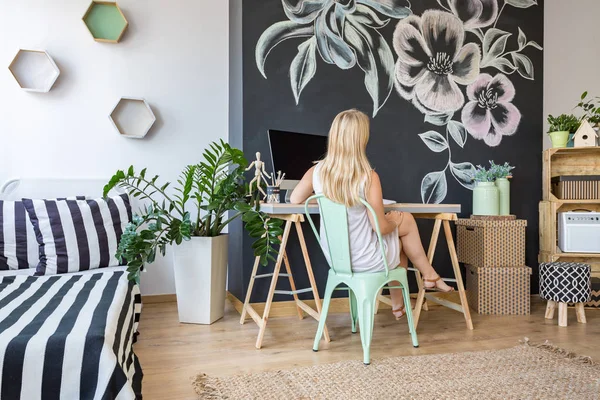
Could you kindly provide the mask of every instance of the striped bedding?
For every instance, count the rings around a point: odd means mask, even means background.
[[[127,279],[127,273],[121,269],[102,272],[34,277],[25,275],[0,277],[0,399],[141,399],[141,384],[142,372],[132,346],[135,339],[141,306],[138,286]]]

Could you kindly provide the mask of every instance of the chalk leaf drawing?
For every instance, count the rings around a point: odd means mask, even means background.
[[[324,62],[335,65],[344,71],[358,65],[365,74],[364,84],[373,102],[373,116],[375,116],[388,99],[393,90],[394,58],[392,50],[379,31],[389,23],[390,19],[403,19],[412,14],[408,0],[282,0],[283,10],[290,21],[280,21],[267,28],[258,40],[255,51],[256,64],[261,74],[266,78],[265,67],[266,59],[273,48],[288,39],[297,38],[307,38],[298,47],[298,53],[290,65],[290,81],[296,104],[298,104],[303,90],[316,74],[317,66],[317,51]],[[380,18],[379,14],[390,18],[386,19]]]
[[[519,74],[523,79],[534,80],[534,63],[524,51],[529,48],[543,50],[536,41],[529,41],[524,31],[518,26],[516,32],[505,31],[496,27],[505,7],[527,8],[538,4],[535,0],[504,0],[499,8],[499,0],[436,0],[442,10],[427,10],[420,16],[412,15],[398,22],[393,37],[393,46],[398,57],[396,61],[394,82],[397,93],[424,114],[424,121],[440,129],[445,128],[445,135],[436,131],[428,131],[419,135],[428,149],[435,153],[448,152],[448,160],[444,170],[427,173],[421,183],[421,196],[424,203],[439,203],[445,199],[447,191],[447,171],[461,185],[471,191],[474,187],[473,177],[476,170],[472,162],[456,162],[452,160],[452,143],[464,149],[469,135],[491,147],[499,146],[503,137],[516,134],[521,118],[521,112],[511,103],[516,94],[514,86],[508,76]],[[516,33],[516,47],[511,41]],[[494,72],[495,77],[481,70]],[[456,115],[460,115],[460,121],[453,119]]]
[[[419,135],[423,141],[428,147],[430,149],[435,152],[442,152],[448,148],[448,143],[446,139],[442,135],[437,132],[433,131],[429,131]]]
[[[427,174],[422,181],[421,188],[421,195],[423,203],[433,203],[437,204],[441,202],[446,197],[447,193],[447,182],[445,173],[445,169],[444,171],[440,171],[432,172]]]
[[[469,133],[476,139],[483,139],[488,146],[494,147],[499,145],[503,136],[515,135],[521,119],[521,112],[511,103],[515,95],[515,88],[511,81],[503,74],[498,74],[494,77],[488,74],[481,74],[477,81],[467,87],[467,94],[469,101],[462,110],[462,121]]]

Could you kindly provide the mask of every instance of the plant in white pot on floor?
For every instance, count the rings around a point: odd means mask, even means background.
[[[247,196],[247,185],[244,178],[244,170],[247,164],[242,152],[221,141],[212,143],[203,153],[203,161],[196,165],[187,166],[174,186],[169,190],[171,183],[158,184],[159,176],[147,177],[145,168],[136,173],[132,165],[127,171],[117,171],[104,189],[105,196],[115,186],[123,188],[133,196],[145,202],[145,207],[133,216],[132,221],[123,234],[118,248],[117,257],[126,260],[130,279],[135,279],[143,265],[154,262],[158,251],[164,256],[168,246],[173,245],[175,281],[180,322],[210,324],[223,317],[226,291],[228,236],[222,233],[225,227],[232,221],[241,216],[251,237],[256,238],[253,247],[256,256],[260,256],[263,265],[274,259],[277,252],[273,245],[280,244],[279,236],[283,233],[281,220],[271,219],[259,210],[258,197]]]

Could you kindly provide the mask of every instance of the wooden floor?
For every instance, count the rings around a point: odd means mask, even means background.
[[[330,314],[327,325],[333,341],[328,344],[323,343],[319,352],[315,353],[311,350],[317,323],[309,317],[302,320],[291,317],[270,319],[262,350],[254,349],[258,327],[250,320],[244,325],[239,325],[239,315],[231,304],[227,304],[225,317],[211,326],[183,325],[178,322],[176,303],[145,304],[142,315],[139,340],[135,347],[144,372],[143,393],[145,399],[196,399],[190,383],[192,377],[199,373],[219,376],[269,370],[283,369],[362,358],[360,336],[351,334],[349,316],[345,314]],[[552,341],[557,346],[600,360],[600,310],[587,310],[587,325],[577,324],[574,309],[569,309],[569,328],[558,328],[556,319],[548,322],[544,318],[545,304],[538,300],[532,304],[532,315],[515,317],[480,316],[473,312],[474,331],[467,330],[462,315],[451,310],[432,306],[428,312],[423,312],[418,330],[420,347],[416,349],[412,347],[405,319],[396,322],[389,310],[382,310],[376,317],[371,354],[375,364],[380,357],[459,352],[508,348],[517,345],[525,336],[534,342]]]

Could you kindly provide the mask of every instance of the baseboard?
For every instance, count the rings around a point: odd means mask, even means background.
[[[176,302],[176,295],[174,294],[165,294],[161,295],[143,295],[142,298],[142,303],[144,304],[148,304],[167,303]]]

